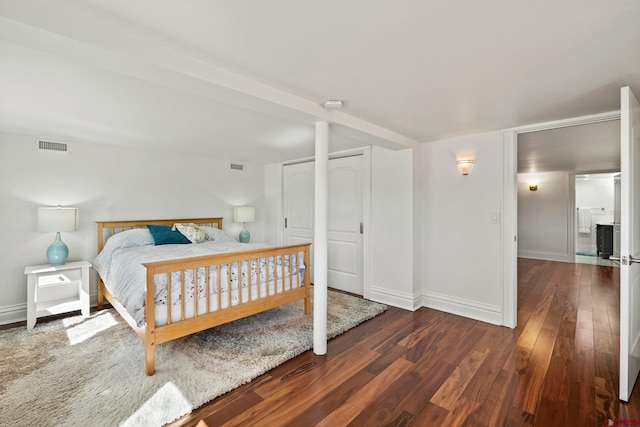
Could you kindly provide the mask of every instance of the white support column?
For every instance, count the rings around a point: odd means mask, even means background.
[[[315,186],[314,247],[314,290],[313,311],[314,315],[313,332],[313,350],[316,355],[323,355],[327,353],[327,293],[328,257],[328,225],[327,221],[328,211],[327,205],[328,197],[328,163],[329,159],[328,148],[328,133],[329,123],[321,121],[315,123]]]

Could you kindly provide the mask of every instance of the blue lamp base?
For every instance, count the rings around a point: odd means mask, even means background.
[[[243,224],[243,229],[240,231],[239,236],[239,242],[244,243],[248,243],[250,240],[250,234],[248,230],[247,231],[246,226],[247,225]]]
[[[56,237],[53,243],[48,247],[47,252],[47,258],[49,263],[54,266],[66,264],[65,263],[68,257],[68,248],[66,244],[62,241],[60,236],[60,232],[57,232]]]

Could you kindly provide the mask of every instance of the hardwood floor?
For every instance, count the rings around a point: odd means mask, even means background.
[[[617,400],[619,335],[619,270],[613,267],[519,259],[518,328],[511,330],[425,308],[410,312],[391,307],[383,314],[330,341],[327,356],[316,356],[310,350],[249,383],[217,399],[176,422],[172,426],[260,425],[265,426],[387,426],[602,426],[609,419],[622,426],[621,420],[640,420],[640,391],[636,390],[627,405]]]

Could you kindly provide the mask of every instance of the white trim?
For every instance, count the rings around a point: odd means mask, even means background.
[[[371,185],[372,181],[371,176],[372,167],[371,162],[372,162],[371,147],[367,147],[362,150],[363,160],[363,204],[362,208],[364,232],[362,236],[362,254],[363,258],[362,269],[363,298],[369,299],[370,297],[371,258],[371,252],[370,248],[371,242],[369,227],[371,223],[372,211],[372,190]]]
[[[329,158],[330,160],[347,157],[355,156],[364,155],[365,150],[370,150],[370,146],[364,146],[358,148],[345,150],[329,153]],[[315,161],[315,156],[306,157],[283,162],[282,163],[282,167],[287,166],[299,164],[303,163],[307,163]]]
[[[571,173],[567,176],[569,180],[568,185],[569,194],[568,215],[568,237],[568,262],[575,263],[576,259],[576,202],[575,173]]]
[[[424,188],[422,167],[423,157],[422,145],[411,150],[411,180],[413,188],[411,201],[412,205],[412,257],[411,261],[412,285],[412,292],[417,293],[422,293],[423,277],[423,217],[424,213],[423,208],[423,194]]]
[[[388,288],[384,288],[372,286],[370,290],[370,300],[407,310],[412,311],[419,309],[422,305],[422,295],[412,295],[412,294],[395,291],[391,292]]]
[[[27,320],[27,303],[20,303],[22,304],[9,305],[0,307],[0,325],[10,324]]]
[[[503,184],[502,205],[503,219],[501,229],[501,252],[502,256],[501,265],[502,275],[501,279],[502,283],[502,319],[501,324],[514,329],[517,325],[517,226],[517,136],[515,132],[507,131],[503,134]]]
[[[283,246],[285,237],[285,229],[284,224],[285,220],[284,205],[284,164],[281,164],[279,168],[279,191],[277,195],[278,198],[277,203],[277,211],[276,215],[277,219],[277,246]]]
[[[522,251],[518,251],[518,257],[522,258],[542,260],[562,262],[572,262],[571,253],[550,252],[544,251],[528,251],[524,250]]]
[[[572,118],[546,122],[504,129],[501,132],[514,132],[518,134],[528,133],[574,126],[621,119],[621,115],[620,111],[613,111],[609,112]]]
[[[423,292],[422,305],[426,307],[458,315],[489,323],[499,325],[503,324],[503,314],[500,306],[491,305],[475,301],[432,292]]]

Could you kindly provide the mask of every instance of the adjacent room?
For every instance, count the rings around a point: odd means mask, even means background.
[[[576,225],[576,262],[581,263],[604,265],[615,265],[613,261],[609,260],[610,255],[619,258],[620,252],[619,231],[620,217],[620,202],[619,198],[620,176],[619,172],[606,173],[580,174],[575,176],[575,194],[577,218]]]
[[[570,126],[518,135],[518,256],[535,259],[608,265],[615,265],[608,258],[613,254],[613,223],[619,221],[620,200],[615,191],[615,182],[620,170],[620,120],[609,120],[596,123]]]

